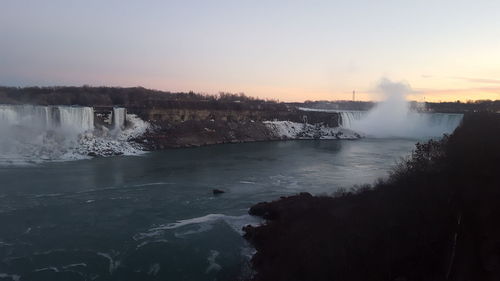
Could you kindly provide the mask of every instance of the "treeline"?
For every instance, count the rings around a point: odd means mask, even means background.
[[[80,87],[0,87],[0,103],[7,104],[27,104],[50,105],[70,105],[93,106],[122,106],[134,108],[177,108],[181,107],[188,108],[227,109],[236,110],[288,110],[286,105],[275,100],[265,100],[247,96],[241,92],[237,94],[222,92],[217,95],[213,95],[190,92],[182,92],[176,93],[147,89],[140,87],[125,88],[117,87],[97,87],[84,86]]]
[[[459,101],[453,102],[427,102],[423,103],[412,101],[410,104],[411,108],[418,111],[425,111],[447,113],[461,113],[484,112],[500,112],[500,100],[478,100],[476,101],[468,101],[464,103]],[[376,102],[359,101],[306,101],[302,103],[290,103],[290,104],[298,107],[302,107],[318,109],[337,110],[357,110],[364,111],[369,110],[376,105]]]
[[[311,108],[315,109],[338,110],[354,110],[365,111],[370,109],[376,104],[375,102],[359,101],[339,100],[341,101],[327,101],[323,100],[317,101],[306,100],[305,102],[301,103],[289,103],[292,105],[299,107]]]
[[[222,92],[217,95],[212,95],[192,92],[173,92],[153,90],[140,87],[123,88],[119,87],[92,87],[88,86],[76,87],[61,86],[57,87],[0,87],[0,104],[24,104],[102,106],[120,106],[142,108],[173,108],[255,110],[287,111],[297,107],[304,107],[318,109],[343,110],[359,110],[363,111],[371,109],[376,103],[364,101],[306,101],[302,103],[281,103],[276,100],[269,99],[265,100],[248,96],[243,93],[230,93]],[[420,103],[413,102],[412,106],[418,110],[425,110],[434,112],[455,113],[484,112],[500,112],[500,101],[482,100],[478,101],[458,102]]]
[[[459,101],[453,102],[441,102],[437,103],[427,102],[425,103],[425,107],[431,111],[447,113],[459,113],[482,112],[496,112],[496,113],[500,112],[500,100],[479,100],[475,101],[468,101],[464,103]]]

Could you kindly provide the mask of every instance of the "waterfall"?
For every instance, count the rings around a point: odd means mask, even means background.
[[[33,127],[44,128],[54,128],[58,122],[58,116],[55,115],[58,111],[57,108],[53,108],[42,106],[22,105],[18,106],[4,105],[0,105],[0,121],[3,126],[10,125]]]
[[[89,107],[54,106],[17,105],[0,105],[0,123],[4,126],[15,126],[40,130],[54,130],[61,129],[68,130],[80,133],[94,129],[94,115],[93,108]]]
[[[70,130],[74,130],[79,133],[94,129],[94,113],[93,108],[87,107],[58,107],[60,119],[60,124],[61,128],[64,128]]]
[[[89,107],[55,106],[15,105],[0,105],[0,160],[11,161],[22,161],[26,159],[36,159],[41,160],[54,159],[58,159],[62,157],[78,145],[79,136],[86,132],[91,132],[94,128],[94,115],[93,108]]]
[[[112,114],[113,118],[112,120],[113,130],[118,131],[120,131],[124,129],[126,124],[125,125],[126,119],[126,109],[124,108],[114,107],[113,110]]]
[[[108,156],[120,154],[136,155],[141,153],[142,145],[131,143],[127,140],[141,136],[149,128],[149,123],[143,121],[135,115],[127,114],[125,108],[114,108],[111,116],[112,124],[112,133],[107,129],[94,129],[94,109],[90,107],[68,106],[7,105],[0,105],[0,165],[23,164],[51,160],[70,160],[87,158],[91,155]],[[102,125],[97,128],[104,128]]]
[[[305,111],[335,112],[339,114],[340,118],[339,126],[355,131],[366,136],[382,138],[387,137],[419,138],[436,137],[452,133],[460,124],[464,114],[436,113],[420,113],[412,111],[408,109],[408,104],[404,99],[401,102],[395,103],[382,102],[373,109],[369,111],[343,110],[328,110],[322,109],[300,108],[300,110]]]
[[[432,137],[439,137],[443,135],[452,133],[460,124],[464,114],[434,113],[420,113],[408,111],[404,115],[400,115],[392,119],[382,118],[378,115],[370,114],[370,112],[354,111],[339,111],[341,119],[341,126],[372,137],[407,137],[411,138]]]
[[[427,130],[429,130],[432,135],[441,135],[444,133],[449,134],[453,132],[461,123],[463,118],[463,114],[436,113],[430,113],[426,114],[420,114],[426,116],[427,120],[425,120],[428,125]]]
[[[341,113],[342,125],[343,126],[368,136],[381,138],[392,137],[415,138],[440,137],[444,134],[452,133],[461,122],[463,115],[459,114],[429,113],[421,113],[411,110],[407,97],[414,92],[408,83],[404,82],[394,82],[386,78],[382,78],[377,86],[376,91],[384,96],[384,100],[378,103],[370,110],[363,114],[352,112]]]
[[[366,112],[362,111],[337,111],[340,115],[340,125],[345,128],[351,128],[353,122],[360,120],[366,115]]]

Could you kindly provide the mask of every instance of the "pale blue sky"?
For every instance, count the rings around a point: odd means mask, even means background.
[[[140,86],[173,91],[194,91],[212,93],[220,91],[243,92],[255,96],[277,98],[284,101],[314,99],[337,99],[350,98],[351,90],[356,89],[363,100],[375,97],[369,92],[381,77],[407,81],[420,93],[413,98],[430,100],[500,98],[500,1],[436,1],[215,1],[181,1],[31,0],[3,0],[0,5],[0,84],[16,86],[33,85],[79,85]]]

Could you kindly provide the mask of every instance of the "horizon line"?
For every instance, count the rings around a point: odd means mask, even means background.
[[[230,92],[232,91],[217,91],[217,93],[212,93],[200,91],[188,90],[174,91],[143,86],[139,85],[133,86],[105,85],[93,85],[89,84],[75,85],[48,85],[44,86],[36,85],[12,86],[0,84],[0,88],[15,88],[19,89],[36,88],[46,89],[55,88],[107,88],[130,89],[139,88],[151,91],[174,94],[183,93],[193,93],[205,96],[216,96],[222,93],[238,95],[242,94],[248,97],[268,101],[274,101],[282,103],[295,103],[318,102],[371,102],[376,103],[384,100],[367,99],[359,99],[354,100],[346,99],[318,99],[314,100],[308,99],[304,99],[300,101],[291,101],[293,100],[286,101],[275,98],[262,97],[255,95],[250,95],[240,91]],[[500,101],[500,99],[459,99],[461,98],[453,99],[438,99],[426,100],[424,95],[423,100],[407,99],[408,102],[433,103],[445,103],[449,102],[456,103],[458,102],[463,103],[486,101]],[[356,95],[360,93],[365,94],[373,91],[356,91]]]

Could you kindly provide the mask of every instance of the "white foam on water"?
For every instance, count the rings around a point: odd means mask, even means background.
[[[196,234],[208,231],[214,228],[212,224],[200,224],[196,226],[199,227],[195,230],[190,230],[182,232],[175,232],[174,235],[177,238],[185,238],[190,235]]]
[[[158,240],[146,241],[142,242],[136,246],[136,249],[138,249],[150,244],[159,243],[168,243],[169,241],[165,239],[156,239]]]
[[[22,278],[20,277],[22,276],[14,274],[0,273],[0,278],[9,278],[14,281],[18,281]]]
[[[37,255],[48,255],[53,253],[64,252],[70,251],[71,250],[63,249],[53,249],[49,250],[41,252],[35,252],[32,254]]]
[[[49,194],[40,194],[34,195],[35,198],[50,197],[57,197],[65,195],[62,193],[51,193]]]
[[[135,187],[144,187],[148,186],[165,185],[171,185],[175,183],[167,182],[152,182],[154,183],[150,183],[138,184],[132,186]]]
[[[45,271],[49,270],[50,271],[59,272],[59,269],[56,267],[47,267],[45,268],[35,269],[35,272]]]
[[[12,246],[15,244],[9,243],[5,243],[7,242],[0,241],[0,247],[7,246],[5,247]]]
[[[213,272],[211,271],[216,271],[216,272],[222,269],[222,266],[215,262],[220,253],[218,251],[214,250],[210,250],[210,253],[208,257],[207,256],[207,260],[209,264],[205,272],[208,273]]]
[[[136,241],[152,237],[160,236],[166,231],[176,229],[187,226],[192,225],[201,225],[199,229],[195,231],[188,231],[179,235],[187,235],[206,231],[212,228],[213,224],[222,221],[228,224],[233,230],[243,236],[243,232],[242,228],[247,225],[260,225],[263,221],[261,218],[253,216],[248,215],[236,216],[230,216],[222,214],[209,214],[205,216],[182,220],[176,222],[158,226],[150,229],[145,232],[137,234],[133,237]]]
[[[155,276],[158,274],[161,268],[159,263],[155,263],[151,265],[148,271],[148,275]]]
[[[97,255],[101,256],[107,259],[108,259],[109,263],[109,269],[108,269],[110,274],[114,274],[112,273],[119,267],[121,263],[119,260],[115,261],[111,254],[100,252],[98,252]]]
[[[73,263],[75,264],[71,264],[63,266],[61,267],[64,269],[66,269],[74,267],[87,267],[87,264],[85,263]]]
[[[247,181],[239,181],[239,183],[246,184],[257,184],[255,182]]]

